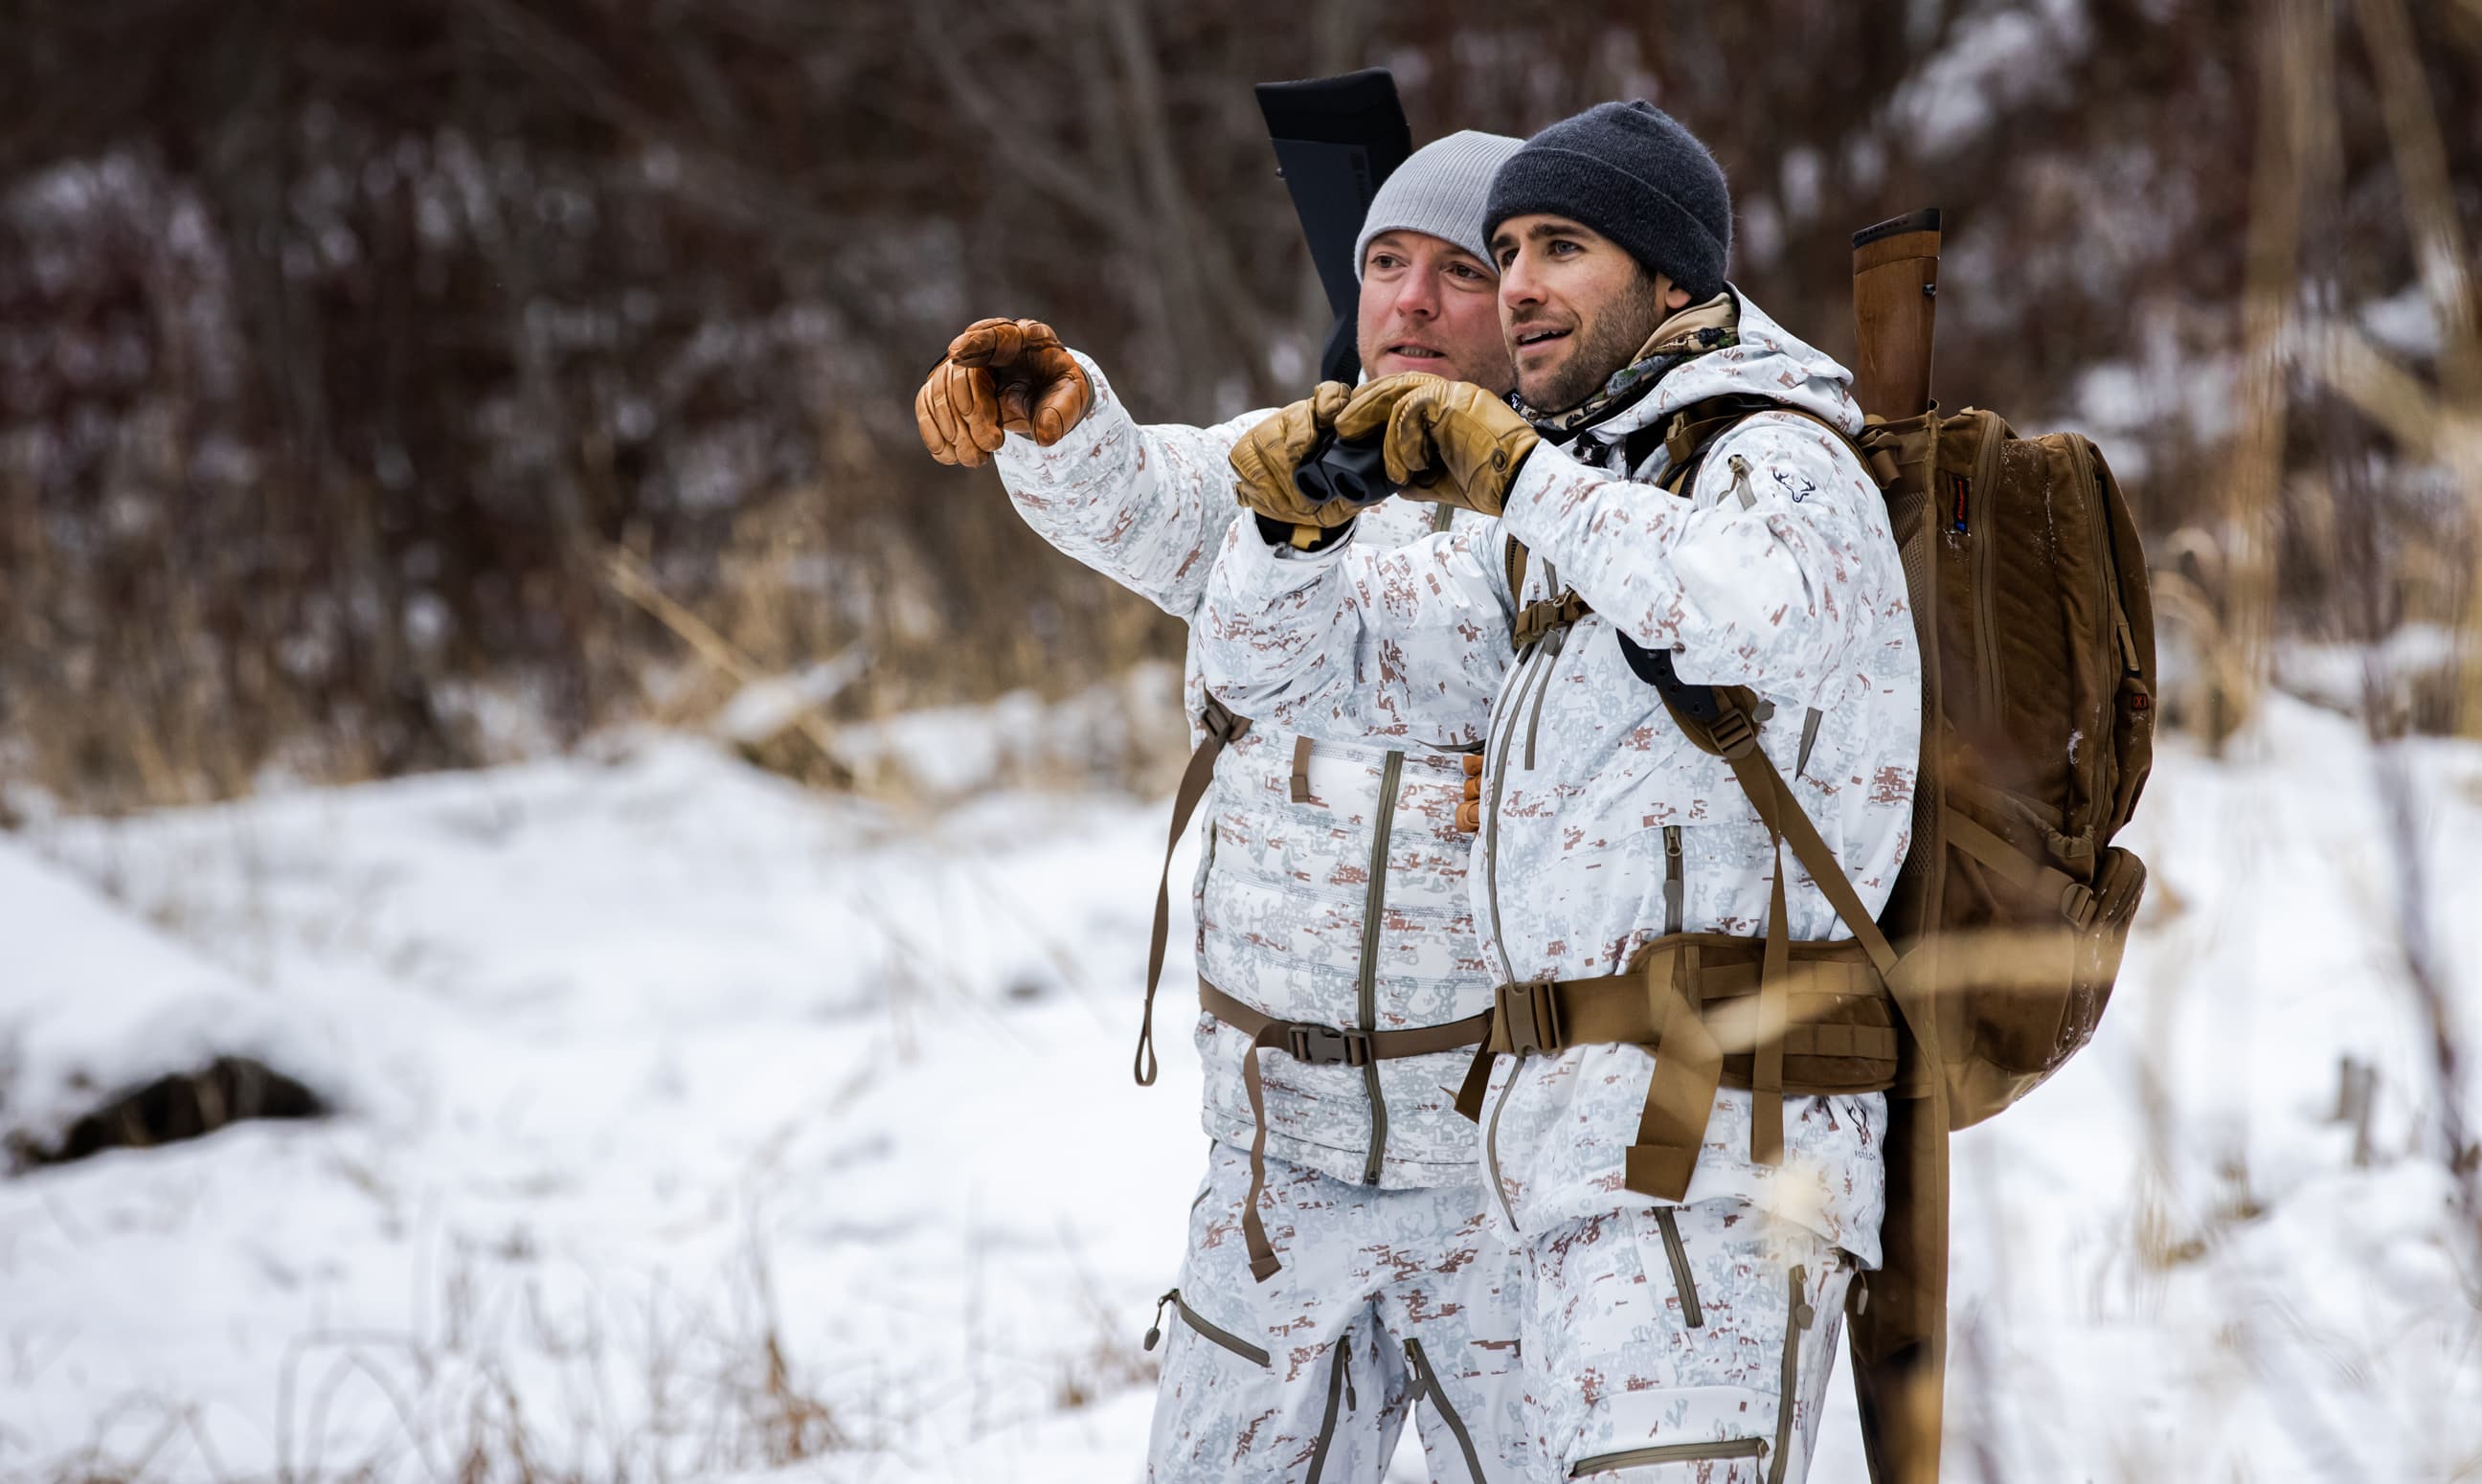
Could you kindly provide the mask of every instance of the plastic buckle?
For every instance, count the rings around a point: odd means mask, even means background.
[[[2099,899],[2090,888],[2081,884],[2072,882],[2063,890],[2061,908],[2064,917],[2079,932],[2088,931],[2099,912]]]
[[[1207,693],[1201,716],[1201,729],[1216,741],[1228,745],[1249,726],[1248,720],[1242,718],[1212,693]]]
[[[1748,717],[1736,706],[1728,705],[1710,729],[1712,738],[1720,755],[1728,758],[1737,757],[1755,744],[1756,732]]]
[[[1313,1023],[1295,1023],[1286,1028],[1286,1050],[1297,1060],[1309,1065],[1344,1065],[1358,1067],[1366,1065],[1373,1059],[1370,1031],[1362,1030],[1342,1030]]]
[[[1561,1049],[1563,1043],[1552,981],[1545,980],[1498,987],[1495,1010],[1507,1033],[1510,1052],[1520,1055],[1550,1053]]]
[[[1687,436],[1691,426],[1688,411],[1684,409],[1672,418],[1665,434],[1664,443],[1669,468],[1677,469],[1683,465],[1694,451]]]

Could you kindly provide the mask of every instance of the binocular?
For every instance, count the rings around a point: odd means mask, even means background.
[[[1312,454],[1296,467],[1292,480],[1298,492],[1314,505],[1340,498],[1358,505],[1374,504],[1395,492],[1386,476],[1380,437],[1348,441],[1329,435]]]

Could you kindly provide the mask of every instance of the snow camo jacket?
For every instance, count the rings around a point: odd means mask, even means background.
[[[1634,471],[1618,468],[1629,432],[1661,427],[1677,408],[1724,394],[1756,394],[1859,431],[1847,372],[1741,301],[1738,343],[1677,365],[1642,400],[1560,449],[1541,444],[1529,456],[1500,516],[1374,556],[1356,551],[1358,534],[1315,555],[1274,550],[1247,524],[1228,531],[1195,634],[1210,687],[1236,709],[1318,737],[1385,736],[1405,745],[1487,734],[1482,826],[1469,881],[1475,917],[1494,980],[1572,979],[1621,972],[1640,945],[1672,931],[1762,934],[1777,856],[1727,763],[1693,747],[1626,661],[1613,630],[1671,652],[1684,681],[1750,686],[1776,707],[1760,740],[1873,912],[1883,909],[1908,843],[1919,736],[1920,663],[1897,548],[1877,488],[1842,442],[1808,418],[1759,411],[1712,442],[1686,499],[1658,489],[1670,464],[1659,445]],[[1593,1045],[1540,1058],[1499,1057],[1483,1115],[1483,1156],[1497,1216],[1518,1234],[1655,1201],[1624,1190],[1624,1152],[1636,1134],[1654,1059],[1637,1046]],[[1883,1097],[1787,1098],[1783,1165],[1750,1160],[1750,1094],[1720,1092],[1687,1203],[1735,1195],[1766,1205],[1875,1265],[1884,1203]],[[1514,613],[1572,587],[1594,610],[1571,628],[1515,654]],[[1851,936],[1787,850],[1789,929],[1797,940]],[[1507,591],[1506,537],[1530,548],[1522,594]],[[1820,715],[1806,759],[1801,743],[1810,709]]]
[[[1427,747],[1328,734],[1299,761],[1307,800],[1295,802],[1296,736],[1261,719],[1223,754],[1201,809],[1205,824],[1194,893],[1200,972],[1226,993],[1277,1018],[1336,1027],[1405,1029],[1455,1020],[1489,1010],[1492,989],[1473,928],[1465,876],[1471,839],[1454,826],[1464,782],[1462,756],[1481,743],[1479,712],[1466,729],[1439,732]],[[1187,622],[1195,620],[1217,548],[1239,512],[1228,452],[1267,410],[1211,427],[1138,426],[1096,364],[1079,355],[1096,393],[1087,417],[1049,449],[1012,434],[994,460],[1016,508],[1045,541]],[[1476,1131],[1451,1105],[1469,1058],[1462,1052],[1378,1062],[1368,1069],[1303,1064],[1278,1048],[1261,1052],[1270,1155],[1348,1181],[1397,1189],[1465,1184],[1474,1180]],[[1203,1126],[1211,1137],[1247,1150],[1254,1130],[1242,1073],[1250,1037],[1201,1013],[1194,1035],[1204,1072]],[[1391,501],[1362,518],[1359,543],[1373,552],[1433,532],[1435,508]],[[1205,700],[1194,625],[1185,683],[1194,742]],[[1165,1009],[1196,1001],[1174,966],[1162,989]]]

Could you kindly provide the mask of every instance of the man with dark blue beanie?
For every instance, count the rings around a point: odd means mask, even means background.
[[[1458,1103],[1478,1118],[1492,1220],[1524,1259],[1521,1350],[1542,1478],[1784,1484],[1804,1478],[1848,1296],[1880,1260],[1897,1024],[1876,928],[1911,839],[1922,674],[1903,570],[1878,487],[1849,440],[1862,426],[1845,369],[1782,330],[1729,282],[1730,198],[1721,168],[1687,129],[1647,102],[1606,103],[1537,133],[1495,175],[1486,214],[1517,397],[1417,374],[1368,383],[1334,418],[1338,438],[1378,437],[1401,495],[1493,517],[1386,552],[1357,552],[1351,520],[1321,521],[1338,534],[1307,550],[1236,521],[1211,576],[1197,628],[1205,683],[1238,711],[1315,736],[1487,737],[1468,819],[1478,835],[1468,882],[1488,972],[1498,980],[1492,1035]],[[1232,456],[1246,504],[1283,522],[1305,521],[1278,427],[1244,434]]]
[[[1731,237],[1729,193],[1722,171],[1706,148],[1679,123],[1646,102],[1605,103],[1540,132],[1495,175],[1486,214],[1496,262],[1513,259],[1529,239],[1547,250],[1534,255],[1569,288],[1566,306],[1548,306],[1539,298],[1503,296],[1503,325],[1518,363],[1524,403],[1541,415],[1571,412],[1638,357],[1632,355],[1670,315],[1691,305],[1710,306],[1708,329],[1723,334],[1731,316],[1724,279]],[[1562,227],[1598,234],[1609,248],[1582,279],[1571,271],[1587,252],[1574,241],[1549,252]]]

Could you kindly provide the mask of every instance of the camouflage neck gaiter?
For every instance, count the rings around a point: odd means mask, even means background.
[[[1738,344],[1736,302],[1729,289],[1710,300],[1677,312],[1659,325],[1630,363],[1609,377],[1601,389],[1579,406],[1556,414],[1545,414],[1525,405],[1520,396],[1512,405],[1548,440],[1557,445],[1627,408],[1651,391],[1673,368],[1708,352]]]

